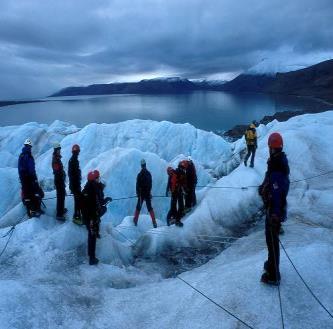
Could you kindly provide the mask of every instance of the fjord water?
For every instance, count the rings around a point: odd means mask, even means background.
[[[221,131],[229,129],[238,124],[246,124],[254,120],[259,120],[266,115],[271,115],[279,111],[297,111],[315,107],[326,107],[323,103],[305,98],[289,96],[272,96],[264,94],[244,93],[234,94],[221,92],[201,91],[187,94],[167,95],[119,95],[85,96],[54,98],[48,98],[46,102],[14,105],[0,108],[0,126],[23,124],[27,122],[50,123],[56,120],[68,122],[81,127],[93,122],[100,123],[113,123],[133,119],[149,119],[159,121],[165,120],[177,123],[189,123],[198,128],[210,131]]]

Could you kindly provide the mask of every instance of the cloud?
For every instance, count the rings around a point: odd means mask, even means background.
[[[196,78],[219,74],[223,75],[243,71],[258,63],[264,58],[278,58],[281,52],[285,57],[287,48],[288,57],[298,59],[303,55],[309,58],[312,54],[327,53],[333,53],[333,26],[330,21],[333,14],[333,2],[329,0],[295,0],[291,1],[271,0],[236,1],[232,0],[188,0],[184,1],[174,0],[83,0],[77,1],[57,0],[32,0],[18,1],[2,0],[0,7],[0,54],[0,98],[44,96],[62,87],[73,84],[80,85],[84,84],[122,80],[140,76],[162,75],[169,72],[186,77]]]

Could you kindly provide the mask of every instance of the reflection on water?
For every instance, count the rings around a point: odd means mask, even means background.
[[[262,94],[245,93],[237,94],[218,92],[209,92],[201,91],[187,94],[175,95],[118,95],[96,96],[85,96],[57,98],[49,102],[14,105],[0,108],[0,122],[1,126],[21,124],[26,122],[35,121],[41,123],[50,123],[56,120],[66,121],[81,127],[93,122],[102,123],[111,123],[134,119],[148,119],[160,121],[165,120],[180,123],[188,122],[199,128],[212,131],[229,129],[237,124],[246,124],[254,120],[259,120],[266,115],[271,115],[278,111],[296,111],[314,107],[319,108],[330,108],[318,101],[298,97],[286,96],[273,96]]]

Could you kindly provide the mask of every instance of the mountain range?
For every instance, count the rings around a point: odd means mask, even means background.
[[[188,79],[176,77],[166,78],[146,79],[138,82],[122,83],[96,84],[80,87],[67,87],[53,94],[49,97],[87,95],[120,94],[171,94],[188,93],[199,90],[225,91],[228,92],[254,92],[274,94],[280,94],[304,96],[319,98],[333,103],[333,59],[331,59],[306,68],[285,73],[267,74],[255,74],[245,73],[228,82],[203,80],[199,81],[192,81]]]

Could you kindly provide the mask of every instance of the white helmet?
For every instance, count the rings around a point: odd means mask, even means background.
[[[187,159],[188,161],[192,161],[192,157],[190,156],[188,156]]]
[[[62,148],[61,147],[61,146],[59,142],[54,142],[53,144],[53,148],[56,149]]]
[[[26,139],[24,143],[24,145],[27,145],[32,146],[32,141],[30,139]]]

